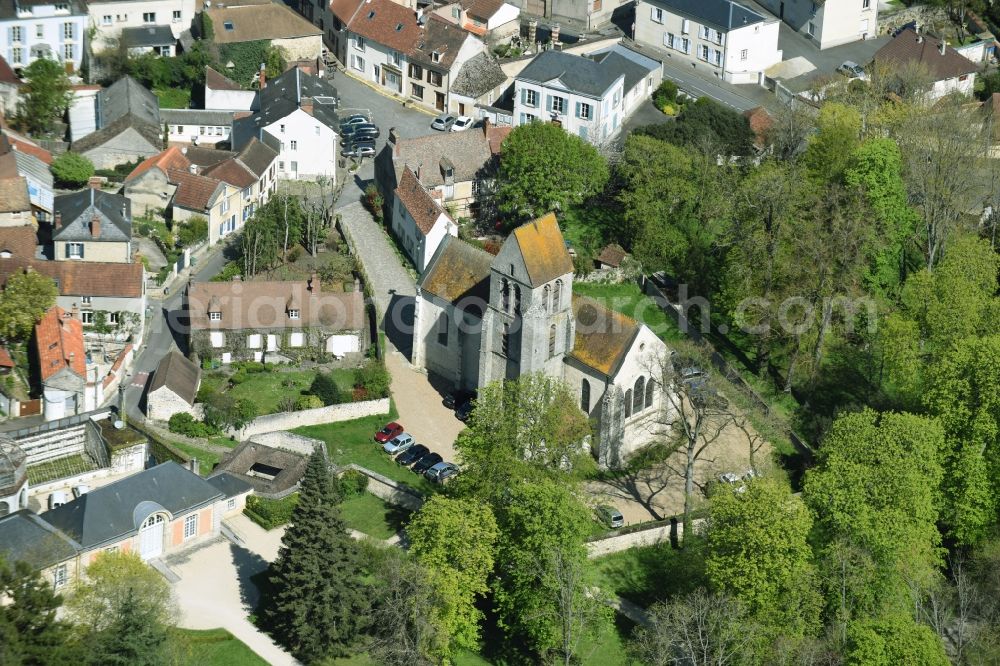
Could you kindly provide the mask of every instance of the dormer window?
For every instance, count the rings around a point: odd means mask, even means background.
[[[221,321],[221,312],[217,311],[211,311],[213,312],[209,312],[209,320],[212,321]]]
[[[440,53],[437,51],[433,51],[431,54],[432,62],[436,63],[440,62]]]
[[[288,312],[288,318],[294,320],[298,320],[300,317],[300,311],[296,309],[290,309]]]

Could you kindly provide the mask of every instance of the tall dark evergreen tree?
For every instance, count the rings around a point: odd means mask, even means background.
[[[76,644],[70,640],[69,625],[57,619],[56,614],[62,600],[29,564],[19,561],[10,566],[0,559],[0,598],[8,599],[9,603],[0,604],[0,664],[18,664],[26,666],[56,664],[70,664],[76,662]]]
[[[267,631],[301,660],[308,663],[327,657],[345,655],[366,624],[369,595],[360,576],[360,559],[356,544],[348,534],[340,514],[340,492],[322,451],[318,448],[310,458],[301,486],[299,501],[282,541],[283,545],[269,572],[269,589],[262,600],[259,615]]]
[[[167,652],[164,648],[168,638],[166,629],[155,614],[137,600],[134,590],[130,588],[114,619],[110,625],[95,636],[90,663],[96,666],[160,666],[168,662]]]

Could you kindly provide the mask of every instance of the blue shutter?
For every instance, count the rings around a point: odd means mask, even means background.
[[[520,92],[521,92],[521,103],[526,105],[527,103],[527,89],[522,88]]]
[[[575,114],[577,118],[581,118],[581,104],[578,100],[575,104]]]
[[[69,259],[71,255],[70,254],[70,244],[66,243],[64,247],[65,253],[65,258]]]
[[[551,112],[552,108],[552,95],[546,95],[546,111]]]

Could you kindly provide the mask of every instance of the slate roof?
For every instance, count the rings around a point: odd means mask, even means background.
[[[536,56],[515,78],[521,80],[541,84],[557,79],[568,89],[579,94],[594,98],[601,98],[610,87],[621,77],[622,73],[588,58],[559,51],[544,51]]]
[[[249,492],[253,490],[253,486],[242,479],[234,475],[227,472],[222,472],[214,474],[206,479],[206,481],[221,492],[228,499]]]
[[[215,43],[224,44],[262,40],[285,39],[318,35],[322,35],[322,31],[301,16],[282,4],[268,3],[238,6],[226,6],[218,5],[204,9],[213,22]],[[232,29],[226,29],[226,23],[231,23]]]
[[[215,90],[219,90],[242,91],[246,90],[242,86],[211,67],[206,66],[205,71],[205,86],[210,89]]]
[[[174,193],[173,204],[194,211],[207,211],[220,188],[224,188],[222,181],[208,176],[193,174],[186,170],[173,169],[168,172],[168,181],[178,186]]]
[[[445,132],[409,139],[398,139],[395,148],[387,144],[385,150],[392,152],[397,183],[401,181],[403,168],[408,165],[414,170],[421,167],[421,182],[428,187],[445,185],[442,161],[446,159],[452,164],[454,182],[473,181],[498,152],[498,143],[491,140],[497,137],[506,137],[512,128],[500,128],[491,126],[485,129],[475,128],[462,132]]]
[[[489,280],[491,267],[494,257],[487,252],[455,237],[447,235],[438,247],[419,283],[421,290],[435,295],[454,304],[475,310],[477,315],[481,316],[482,308],[489,300]]]
[[[310,289],[310,280],[302,281],[255,281],[199,282],[190,284],[187,295],[190,323],[192,330],[239,330],[245,328],[290,328],[320,327],[330,330],[362,330],[366,326],[363,292],[335,292]],[[209,321],[209,310],[221,312],[221,321]],[[288,312],[291,308],[299,311],[299,319],[289,319]]]
[[[765,17],[745,6],[731,0],[656,0],[672,12],[694,18],[700,23],[714,27],[726,32],[733,29],[766,21]]]
[[[259,141],[253,137],[242,149],[236,157],[236,159],[253,173],[259,179],[271,166],[279,153],[269,146]]]
[[[231,124],[235,112],[223,110],[183,109],[161,109],[160,114],[162,123],[166,125],[197,125],[226,126]]]
[[[941,40],[927,35],[919,35],[913,30],[908,28],[895,36],[873,56],[873,62],[897,68],[906,65],[918,64],[927,69],[936,82],[974,73],[979,70],[977,65],[961,55],[951,47],[946,45],[944,55],[940,51]]]
[[[230,474],[238,480],[245,482],[258,492],[267,493],[277,493],[293,487],[303,478],[308,461],[307,456],[249,441],[246,441],[222,457],[215,470]],[[253,465],[258,463],[281,470],[271,479],[247,474]]]
[[[118,119],[85,136],[71,144],[72,151],[83,154],[102,145],[106,142],[131,128],[135,130],[149,145],[158,150],[162,148],[163,142],[159,124],[154,125],[130,114]]]
[[[336,89],[328,82],[294,67],[266,83],[265,88],[257,93],[254,106],[260,110],[250,115],[234,120],[230,143],[237,150],[241,149],[253,138],[259,136],[260,129],[288,116],[300,107],[302,98],[309,97],[313,98],[312,116],[335,131],[339,132],[339,122],[336,111],[338,95]]]
[[[227,151],[204,147],[186,146],[180,150],[191,164],[192,163],[202,168],[206,168],[219,163],[235,155],[233,151]]]
[[[413,172],[408,168],[404,168],[402,179],[395,191],[397,197],[414,220],[421,233],[425,236],[430,233],[441,214],[447,214],[440,205],[420,183]]]
[[[145,47],[168,46],[175,44],[177,40],[173,35],[170,27],[165,25],[132,27],[122,29],[122,40],[129,47]]]
[[[502,70],[498,61],[487,52],[482,52],[467,60],[460,68],[451,85],[451,93],[473,98],[479,98],[507,81],[507,77]]]
[[[62,241],[91,241],[126,242],[131,240],[132,232],[131,201],[126,197],[91,188],[87,188],[78,192],[57,196],[54,205],[54,214],[61,215],[61,226],[53,230],[52,239]],[[98,238],[94,237],[91,230],[91,221],[96,215],[100,220],[100,233]]]
[[[85,550],[117,541],[136,533],[143,520],[154,512],[165,510],[175,517],[186,514],[223,498],[223,494],[205,480],[175,462],[170,461],[93,490],[70,502],[41,514],[41,518],[75,539]]]
[[[158,102],[154,94],[133,78],[127,75],[107,88],[100,91],[97,96],[97,119],[98,129],[73,143],[71,147],[74,152],[86,152],[100,145],[129,128],[133,128],[151,145],[157,147],[162,146],[161,128]]]
[[[190,404],[194,404],[201,376],[201,370],[199,366],[187,358],[177,350],[173,349],[164,356],[159,363],[151,381],[148,391],[150,394],[159,389],[165,387]]]
[[[120,263],[36,260],[15,255],[11,258],[0,258],[0,284],[5,284],[10,275],[16,272],[31,269],[56,281],[61,296],[81,296],[139,298],[143,295],[144,267],[140,262]],[[7,231],[13,229],[0,229],[0,249],[11,246],[3,241]]]
[[[149,171],[155,168],[159,170],[166,176],[171,169],[187,169],[191,163],[177,146],[172,146],[156,155],[152,156],[146,159],[137,166],[133,170],[125,179],[125,185],[137,179]]]
[[[86,360],[81,321],[73,317],[57,306],[49,309],[35,326],[35,345],[39,363],[40,378],[42,383],[66,368],[83,379],[86,372]]]
[[[79,544],[54,528],[32,511],[25,509],[0,517],[0,557],[8,562],[23,561],[40,570],[73,558],[82,548]]]
[[[531,286],[539,286],[575,270],[554,214],[548,213],[542,217],[516,228],[506,242],[514,241],[517,245],[524,261]]]
[[[632,90],[652,72],[657,71],[662,67],[662,63],[631,50],[620,44],[616,44],[605,51],[590,56],[611,72],[623,73],[624,77],[624,88],[626,92]]]
[[[575,341],[571,356],[585,365],[607,376],[612,376],[619,368],[640,329],[640,325],[634,320],[624,315],[609,309],[593,299],[574,294],[572,303],[576,322]]]
[[[31,205],[27,182],[26,178],[19,176],[4,178],[0,178],[0,213],[13,213],[31,211]]]

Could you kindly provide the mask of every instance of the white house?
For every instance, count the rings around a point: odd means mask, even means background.
[[[154,374],[146,395],[147,404],[146,411],[150,418],[166,421],[176,413],[186,413],[196,416],[195,402],[201,379],[201,370],[199,366],[188,359],[175,349],[171,349],[161,360]]]
[[[206,110],[245,111],[250,111],[256,94],[255,90],[246,90],[238,84],[210,67],[206,66],[205,79],[205,100],[204,104]]]
[[[486,40],[489,44],[496,44],[507,40],[520,33],[520,8],[502,0],[460,0],[434,9],[435,14]]]
[[[649,99],[662,80],[662,63],[627,47],[620,43],[585,55],[612,71],[621,71],[624,75],[624,92],[622,105],[623,117],[628,118],[643,100]]]
[[[971,96],[974,88],[975,77],[979,67],[941,40],[907,29],[898,34],[878,51],[873,58],[873,64],[888,71],[920,70],[929,77],[932,85],[926,96],[928,102],[938,99],[948,94],[955,93]]]
[[[271,81],[265,81],[254,102],[255,113],[234,121],[231,141],[233,150],[241,150],[253,137],[278,151],[277,165],[278,179],[314,179],[318,177],[335,178],[339,150],[338,143],[337,92],[330,84],[295,67]]]
[[[72,0],[37,1],[27,0],[9,0],[0,5],[0,53],[14,69],[20,69],[40,58],[50,58],[65,64],[70,72],[74,72],[79,69],[84,54],[86,31],[88,26],[87,14],[82,5]]]
[[[417,176],[409,167],[405,167],[401,180],[395,191],[395,200],[392,210],[391,224],[393,231],[419,272],[423,272],[445,236],[449,235],[457,237],[458,227],[439,202],[441,194],[438,190],[433,190],[438,196],[438,200],[422,185]]]
[[[662,50],[668,58],[711,72],[716,76],[732,83],[760,83],[764,70],[782,61],[782,52],[778,47],[780,21],[760,14],[732,0],[639,0],[636,11],[635,40],[639,43]]]
[[[878,36],[878,0],[758,0],[761,5],[797,31],[813,40],[820,49],[824,49],[860,40],[872,38]]]
[[[231,135],[233,112],[197,109],[160,109],[160,119],[166,130],[168,144],[179,143],[201,146],[214,146],[220,143],[228,143]]]
[[[131,28],[147,28],[159,26],[168,27],[174,39],[178,39],[185,30],[189,29],[196,12],[196,0],[93,0],[87,4],[90,25],[95,30],[91,43],[93,52],[97,53],[116,47],[124,29]]]

